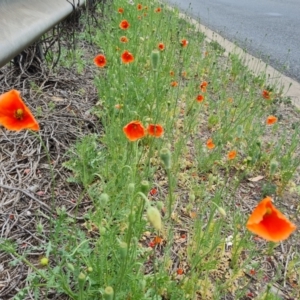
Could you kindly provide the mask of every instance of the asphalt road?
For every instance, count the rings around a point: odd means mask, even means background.
[[[200,18],[201,23],[231,41],[236,43],[241,47],[254,56],[258,57],[286,75],[291,77],[300,82],[300,0],[196,0],[167,0],[172,6],[176,6],[194,17]]]

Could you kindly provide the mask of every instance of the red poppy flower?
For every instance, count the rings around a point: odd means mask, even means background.
[[[129,22],[126,20],[122,20],[119,25],[120,28],[124,30],[128,29],[130,26]]]
[[[158,49],[162,51],[166,48],[165,47],[163,43],[159,43],[158,45]]]
[[[128,139],[131,141],[135,141],[139,139],[144,137],[146,134],[146,133],[145,129],[140,121],[132,121],[125,126],[124,125],[123,131]]]
[[[268,125],[272,125],[276,123],[278,119],[278,118],[272,115],[271,115],[267,117],[266,124]]]
[[[94,59],[94,61],[95,65],[101,68],[105,67],[106,63],[106,57],[102,54],[97,55]]]
[[[206,92],[207,87],[208,83],[205,81],[204,81],[200,84],[200,88],[202,92]]]
[[[122,14],[124,13],[124,9],[123,8],[119,8],[118,11],[121,15]]]
[[[185,39],[182,39],[181,42],[181,46],[183,47],[187,47],[188,43],[189,42]]]
[[[297,227],[292,223],[278,210],[274,206],[270,197],[266,197],[261,201],[253,211],[246,225],[248,230],[261,237],[269,241],[278,242],[287,239],[290,235]]]
[[[137,4],[137,10],[142,10],[142,4]]]
[[[159,7],[155,9],[156,14],[157,13],[160,13],[161,12],[161,8]]]
[[[19,131],[23,129],[29,129],[37,131],[39,130],[39,125],[32,114],[28,107],[24,103],[20,96],[20,92],[16,90],[12,90],[5,93],[0,96],[0,124],[3,125],[6,129],[14,131]]]
[[[120,36],[120,42],[125,43],[129,42],[128,41],[128,38],[126,36],[122,36],[121,38]]]
[[[172,87],[177,87],[178,85],[179,84],[175,81],[171,82],[171,84]]]
[[[164,131],[163,127],[161,125],[157,124],[149,124],[149,125],[147,129],[148,134],[155,137],[161,137],[163,135]]]
[[[156,188],[152,188],[150,191],[150,195],[153,196],[157,194],[157,189]]]
[[[134,60],[134,56],[128,51],[126,50],[122,53],[121,58],[123,63],[126,64],[132,63]]]
[[[262,93],[263,98],[267,99],[268,101],[271,97],[270,92],[267,90],[263,90]]]
[[[235,150],[230,151],[227,155],[227,158],[230,160],[232,160],[236,157],[237,153],[237,151]]]
[[[211,149],[215,148],[215,144],[214,144],[212,139],[211,138],[207,140],[206,145],[208,149]]]
[[[205,99],[203,95],[198,95],[197,98],[196,98],[198,102],[201,102],[205,100],[203,99]]]

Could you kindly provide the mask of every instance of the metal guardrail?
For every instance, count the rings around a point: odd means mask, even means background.
[[[85,4],[86,0],[0,0],[0,68],[21,52],[40,38],[45,33],[72,13],[74,9]]]

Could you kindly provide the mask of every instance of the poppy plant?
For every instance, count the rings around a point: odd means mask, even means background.
[[[181,46],[183,47],[187,47],[188,43],[189,42],[185,39],[182,39],[181,42]]]
[[[214,144],[212,139],[211,138],[207,140],[206,144],[207,148],[211,150],[211,149],[215,148],[215,144]]]
[[[121,36],[120,38],[120,42],[125,43],[129,42],[128,41],[128,38],[125,36]]]
[[[0,124],[4,126],[7,130],[18,131],[25,129],[30,129],[35,131],[39,131],[39,125],[32,114],[28,107],[24,103],[20,96],[20,92],[16,90],[12,90],[5,93],[0,96]]]
[[[227,155],[227,158],[230,160],[236,159],[235,158],[237,154],[237,151],[235,150],[230,151]]]
[[[124,9],[123,8],[119,8],[118,11],[121,15],[122,14],[124,13]]]
[[[131,141],[135,141],[139,139],[144,137],[146,135],[146,131],[141,122],[139,121],[132,121],[123,127],[123,131],[127,138]]]
[[[259,203],[250,216],[246,225],[247,229],[260,237],[273,242],[278,242],[287,239],[290,235],[297,227],[287,219],[279,210],[275,208],[270,197],[266,197]]]
[[[158,49],[161,51],[162,51],[166,48],[165,47],[163,43],[159,43],[158,45]]]
[[[95,65],[101,68],[105,67],[106,63],[106,57],[102,54],[97,55],[94,59],[94,61]]]
[[[267,90],[263,90],[262,93],[263,98],[267,99],[268,101],[271,97],[270,92]]]
[[[174,77],[173,76],[175,75],[174,71],[170,71],[170,76]]]
[[[128,51],[126,50],[122,53],[121,58],[123,63],[126,64],[132,63],[134,60],[134,56]]]
[[[137,4],[137,10],[142,10],[142,4]]]
[[[200,88],[202,92],[206,92],[208,83],[205,81],[204,81],[200,84]]]
[[[177,87],[178,85],[179,84],[175,81],[171,82],[171,84],[172,87]]]
[[[156,14],[157,13],[160,13],[161,12],[161,8],[159,7],[155,9]]]
[[[200,102],[204,101],[205,97],[204,96],[199,94],[196,99],[199,103]]]
[[[161,125],[157,124],[149,124],[148,128],[147,126],[147,131],[149,135],[156,137],[161,137],[163,135],[164,131],[163,127]]]
[[[278,118],[272,115],[271,115],[267,117],[266,124],[268,125],[272,125],[276,123],[278,119]]]
[[[122,20],[119,25],[120,28],[124,30],[128,29],[130,26],[129,22],[126,20]]]

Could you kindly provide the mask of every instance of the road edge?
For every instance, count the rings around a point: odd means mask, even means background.
[[[266,83],[269,85],[277,85],[279,91],[282,91],[282,95],[291,99],[293,105],[300,109],[300,83],[289,77],[283,74],[265,62],[260,59],[253,56],[232,42],[231,42],[224,37],[202,24],[191,16],[183,12],[179,12],[179,17],[185,20],[194,25],[197,30],[205,34],[206,38],[208,42],[214,41],[220,44],[225,50],[225,55],[228,55],[230,53],[238,55],[244,65],[248,67],[248,69],[252,71],[254,75],[259,76],[263,74],[266,76]],[[169,9],[175,9],[169,3],[165,3]]]

